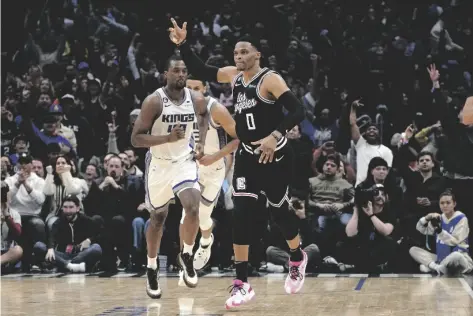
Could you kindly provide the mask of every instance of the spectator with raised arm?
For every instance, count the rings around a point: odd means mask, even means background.
[[[366,177],[369,163],[373,157],[381,157],[386,161],[389,167],[392,167],[393,157],[392,150],[380,143],[380,133],[378,127],[373,124],[369,124],[363,137],[358,126],[356,118],[357,108],[363,105],[358,100],[352,103],[350,116],[351,136],[356,148],[356,164],[357,175],[356,186],[360,184]]]

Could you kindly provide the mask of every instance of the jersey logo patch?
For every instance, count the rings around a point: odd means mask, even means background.
[[[246,179],[243,177],[239,177],[241,178],[237,178],[236,181],[237,186],[237,190],[245,190],[246,188]]]
[[[166,97],[163,97],[163,103],[168,103],[169,101],[170,100]]]

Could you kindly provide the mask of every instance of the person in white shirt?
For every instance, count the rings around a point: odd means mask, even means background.
[[[18,162],[19,171],[14,175],[5,179],[5,181],[9,187],[11,201],[10,208],[11,212],[16,212],[20,215],[23,229],[22,238],[25,257],[29,252],[29,248],[35,243],[39,241],[46,242],[46,237],[45,224],[43,220],[40,216],[42,206],[45,201],[45,196],[43,192],[45,181],[33,172],[32,157],[26,153],[21,153]],[[27,257],[25,262],[29,262]]]
[[[387,162],[389,167],[392,167],[393,156],[392,151],[387,147],[381,144],[379,136],[380,132],[376,125],[373,124],[368,126],[365,133],[365,136],[361,136],[359,128],[357,124],[356,108],[362,105],[358,101],[352,103],[350,118],[350,122],[352,139],[355,145],[357,154],[356,163],[357,171],[356,186],[366,179],[368,169],[368,165],[372,158],[377,157],[381,157]]]

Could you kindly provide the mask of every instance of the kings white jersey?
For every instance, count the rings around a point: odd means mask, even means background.
[[[207,133],[206,138],[204,149],[204,152],[206,155],[215,153],[225,146],[227,141],[226,134],[223,128],[213,120],[211,113],[212,106],[213,106],[218,102],[214,98],[210,97],[205,98],[208,99],[207,108],[210,117],[209,120],[209,129]],[[197,142],[199,139],[199,133],[198,126],[196,121],[194,125],[194,138]]]
[[[188,88],[184,88],[185,96],[183,102],[179,105],[174,104],[166,94],[163,88],[159,88],[155,93],[161,98],[163,106],[162,113],[155,121],[151,130],[151,135],[165,135],[170,134],[173,127],[179,123],[185,132],[185,137],[182,139],[175,142],[163,144],[151,147],[150,151],[154,157],[159,159],[176,161],[189,156],[193,150],[194,145],[193,138],[194,124],[196,121],[196,116],[190,90]]]

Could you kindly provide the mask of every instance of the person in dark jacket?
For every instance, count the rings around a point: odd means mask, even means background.
[[[406,230],[403,236],[409,237],[416,246],[423,246],[425,243],[425,237],[415,230],[415,226],[419,219],[430,213],[440,213],[438,198],[442,192],[446,189],[446,183],[445,178],[438,174],[434,171],[435,163],[433,153],[422,151],[417,157],[417,170],[413,170],[409,167],[409,163],[406,159],[401,164],[399,170],[406,186],[405,203],[407,213],[401,216],[406,225],[402,225]]]
[[[101,257],[102,253],[101,246],[95,242],[99,237],[99,229],[95,222],[89,217],[80,213],[80,200],[75,195],[68,195],[63,202],[62,213],[59,219],[53,224],[51,233],[48,240],[47,245],[42,242],[38,242],[34,245],[33,252],[38,262],[47,261],[54,263],[59,269],[72,272],[84,272],[92,269]]]
[[[140,204],[142,203],[144,194],[143,183],[140,177],[126,175],[123,163],[119,156],[113,155],[108,161],[106,169],[107,175],[99,186],[100,191],[98,195],[100,203],[97,209],[94,219],[105,227],[105,235],[102,244],[104,252],[103,268],[107,271],[112,272],[116,271],[116,256],[120,257],[120,269],[126,269],[130,261],[132,234],[132,221]],[[119,253],[114,254],[115,247]]]

